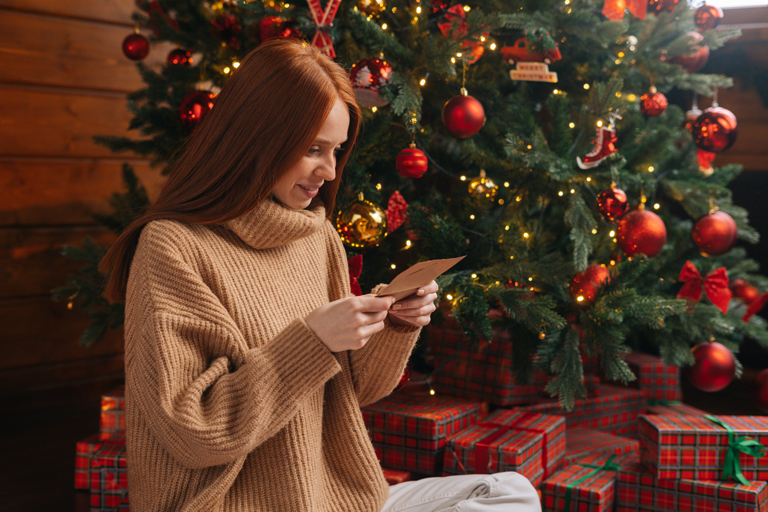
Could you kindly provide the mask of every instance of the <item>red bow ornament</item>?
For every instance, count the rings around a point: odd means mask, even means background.
[[[631,14],[640,19],[645,19],[646,17],[648,2],[647,0],[605,0],[602,13],[605,17],[612,21],[619,21],[623,20],[625,11],[628,8]]]
[[[680,291],[677,295],[677,299],[684,298],[696,302],[700,300],[703,288],[709,300],[726,315],[732,294],[729,288],[729,281],[725,267],[720,267],[709,274],[703,279],[694,265],[688,260],[682,269],[678,280],[685,283]]]
[[[390,233],[395,230],[403,224],[407,217],[406,212],[408,205],[402,196],[399,191],[395,191],[389,198],[387,210],[385,212],[387,219],[387,232]]]
[[[350,275],[350,279],[351,291],[354,295],[359,296],[363,295],[360,285],[358,280],[361,274],[362,269],[363,259],[362,255],[356,255],[348,260],[349,271]]]
[[[322,8],[320,0],[308,0],[309,9],[316,27],[316,31],[311,43],[321,49],[324,54],[331,58],[335,58],[336,56],[330,36],[323,28],[332,26],[333,20],[338,10],[341,0],[328,0],[325,9]]]

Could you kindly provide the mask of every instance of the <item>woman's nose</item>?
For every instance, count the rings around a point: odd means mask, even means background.
[[[323,160],[322,164],[317,168],[316,173],[326,181],[331,181],[335,178],[336,170],[335,168],[336,160],[334,155]]]

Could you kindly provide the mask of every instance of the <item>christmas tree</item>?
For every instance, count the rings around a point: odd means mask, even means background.
[[[563,0],[527,1],[372,0],[286,3],[269,1],[207,3],[199,0],[137,0],[136,33],[127,37],[122,50],[135,61],[146,86],[127,97],[139,139],[99,138],[115,152],[132,151],[166,168],[184,148],[188,135],[215,104],[216,93],[236,71],[241,58],[263,41],[277,37],[297,37],[317,46],[349,71],[365,115],[356,150],[347,165],[337,201],[337,229],[351,257],[363,255],[360,289],[368,290],[421,260],[467,256],[439,281],[442,316],[452,316],[467,336],[470,350],[501,332],[509,336],[516,379],[526,383],[535,368],[549,374],[547,390],[567,407],[584,392],[582,360],[595,357],[607,378],[624,382],[635,378],[623,358],[630,349],[659,353],[670,365],[692,365],[691,346],[717,340],[735,354],[745,337],[768,347],[766,321],[754,314],[762,303],[756,292],[768,284],[735,241],[755,242],[759,235],[748,225],[747,212],[732,203],[728,184],[741,170],[739,166],[712,167],[715,154],[730,147],[738,133],[735,116],[715,103],[717,90],[733,85],[729,77],[697,73],[709,54],[740,33],[715,28],[723,13],[715,7],[672,0]],[[96,268],[106,249],[88,241],[83,248],[67,247],[64,254],[85,261],[84,269],[53,295],[77,302],[92,318],[81,342],[89,345],[122,322],[122,305],[109,305],[101,296],[103,277]],[[97,219],[118,234],[149,205],[148,197],[128,166],[124,172],[128,192],[114,196],[115,214]],[[177,44],[161,70],[150,69],[140,61],[157,42]],[[438,370],[417,350],[411,365],[429,375]],[[672,92],[690,102],[685,106],[669,104],[664,94]],[[711,108],[701,112],[694,98],[715,97]]]

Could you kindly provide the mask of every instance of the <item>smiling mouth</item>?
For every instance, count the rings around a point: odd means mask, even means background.
[[[311,187],[302,185],[299,184],[298,186],[303,189],[312,192],[317,191],[320,187],[320,185]]]

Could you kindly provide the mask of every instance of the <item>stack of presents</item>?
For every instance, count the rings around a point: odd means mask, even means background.
[[[525,476],[539,490],[543,511],[614,512],[656,511],[768,512],[768,456],[762,446],[768,447],[768,416],[715,416],[681,403],[680,370],[648,354],[632,353],[625,358],[638,379],[628,387],[601,382],[595,365],[585,364],[585,370],[595,368],[585,379],[588,397],[577,400],[572,410],[566,411],[545,394],[546,375],[535,374],[528,385],[517,385],[511,370],[511,342],[502,335],[472,351],[460,330],[431,328],[427,340],[431,356],[440,368],[431,381],[435,394],[415,385],[407,385],[379,402],[363,407],[362,413],[386,479],[391,484],[425,477],[515,471]],[[77,444],[76,488],[91,490],[91,512],[128,510],[124,433],[124,400],[120,389],[102,397],[101,432]]]

